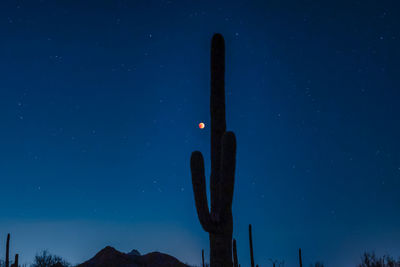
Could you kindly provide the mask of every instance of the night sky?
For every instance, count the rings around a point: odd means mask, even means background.
[[[0,1],[0,258],[4,258],[5,234],[12,233],[11,253],[20,253],[22,262],[31,262],[36,252],[46,249],[74,263],[84,262],[108,244],[124,252],[137,249],[142,253],[159,250],[175,256],[184,262],[200,264],[202,247],[208,255],[208,234],[203,231],[197,217],[192,189],[189,163],[192,150],[204,152],[207,173],[210,169],[209,66],[210,42],[213,33],[222,33],[226,41],[226,82],[227,128],[237,135],[237,169],[233,208],[235,237],[238,243],[239,262],[244,266],[250,265],[247,226],[252,223],[256,263],[266,267],[269,258],[285,260],[287,267],[297,264],[297,248],[302,247],[305,266],[320,259],[328,266],[355,266],[364,250],[400,256],[400,90],[400,9],[398,1],[231,1],[115,1]],[[198,122],[207,124],[203,130],[198,129]]]

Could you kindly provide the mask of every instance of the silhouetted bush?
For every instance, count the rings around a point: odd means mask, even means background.
[[[392,256],[387,255],[382,256],[384,257],[376,257],[375,253],[371,252],[373,253],[364,253],[361,260],[362,260],[361,264],[358,265],[358,267],[400,267],[400,260],[394,260]]]
[[[69,267],[72,265],[60,257],[55,255],[51,255],[47,250],[45,250],[35,256],[34,263],[30,266],[33,267]]]

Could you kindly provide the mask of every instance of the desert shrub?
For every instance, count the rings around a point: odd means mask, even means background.
[[[358,267],[400,267],[400,260],[396,260],[392,257],[388,255],[385,255],[381,257],[377,257],[374,252],[367,252],[365,253],[364,253],[361,259],[361,264],[358,265]]]
[[[70,263],[58,256],[50,254],[46,249],[39,254],[36,255],[34,259],[34,263],[30,266],[33,267],[70,267],[71,265]]]

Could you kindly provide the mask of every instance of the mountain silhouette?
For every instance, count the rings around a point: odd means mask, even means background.
[[[96,254],[93,258],[77,266],[78,267],[191,267],[181,262],[176,258],[169,255],[158,252],[152,252],[141,256],[137,250],[133,250],[129,253],[124,253],[119,251],[112,247],[107,246]]]

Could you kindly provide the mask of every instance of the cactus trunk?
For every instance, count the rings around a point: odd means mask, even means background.
[[[9,252],[10,238],[10,234],[7,235],[6,250],[6,257],[5,266],[8,267],[9,267]]]
[[[213,266],[228,266],[232,267],[233,263],[232,262],[232,239],[228,236],[210,233],[210,253],[211,251],[210,258],[210,264],[212,261],[215,265]]]
[[[250,251],[251,263],[251,267],[254,267],[254,259],[253,250],[252,235],[252,227],[250,223],[249,226],[249,237]]]
[[[18,260],[19,262],[19,255],[17,254],[15,254],[14,267],[18,267],[19,265]]]
[[[192,181],[196,207],[199,220],[204,230],[209,233],[210,245],[210,267],[232,267],[232,239],[233,229],[232,206],[234,183],[234,177],[236,161],[236,140],[233,132],[226,132],[225,107],[225,90],[224,86],[225,62],[225,46],[223,37],[219,34],[215,34],[212,39],[211,50],[211,91],[210,102],[211,124],[211,177],[210,182],[211,204],[211,208],[209,208],[207,197],[203,155],[198,151],[193,151],[191,158],[191,165]]]

